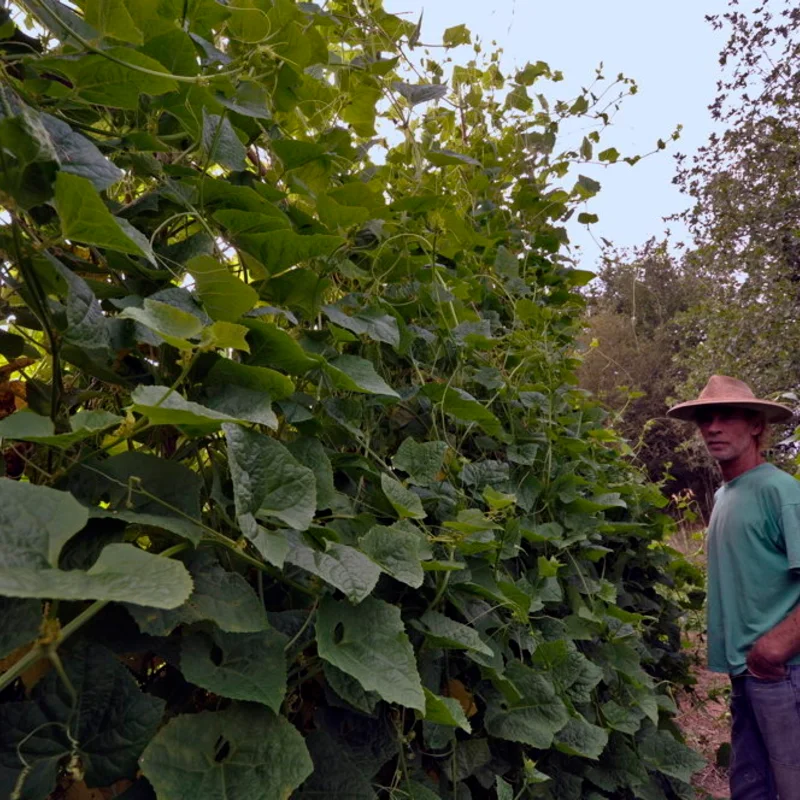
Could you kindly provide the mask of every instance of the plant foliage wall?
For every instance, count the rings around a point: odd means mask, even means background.
[[[671,687],[685,679],[674,606],[658,588],[670,580],[661,497],[628,467],[599,407],[575,386],[572,349],[586,273],[569,267],[562,223],[600,188],[568,168],[579,161],[620,159],[615,148],[600,149],[600,135],[629,81],[599,82],[572,100],[548,105],[537,84],[561,77],[540,61],[506,77],[492,54],[454,68],[449,82],[434,60],[415,72],[421,28],[384,10],[380,1],[198,0],[28,0],[2,12],[0,123],[2,436],[5,468],[0,490],[0,796],[38,800],[93,786],[134,798],[269,800],[275,798],[690,797],[687,781],[699,760],[675,735]],[[569,119],[590,131],[576,150],[556,150],[560,126]],[[470,41],[470,31],[456,25],[444,35],[447,49]]]

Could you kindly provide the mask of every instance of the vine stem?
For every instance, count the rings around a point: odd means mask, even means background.
[[[31,650],[4,673],[0,677],[0,692],[36,663],[43,658],[49,658],[57,668],[60,663],[56,651],[59,646],[104,608],[111,601],[97,600],[62,628],[52,641],[42,642],[37,642]],[[187,541],[176,545],[160,553],[160,556],[169,558],[186,549],[190,546]],[[63,667],[59,672],[63,672]]]

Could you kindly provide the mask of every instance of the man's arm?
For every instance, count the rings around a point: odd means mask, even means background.
[[[758,678],[769,680],[778,680],[786,676],[786,662],[800,652],[800,606],[792,611],[786,618],[768,632],[758,639],[749,652],[747,658],[747,666],[751,674]]]

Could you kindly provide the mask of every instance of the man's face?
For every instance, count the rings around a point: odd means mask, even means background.
[[[729,406],[710,406],[697,412],[695,419],[702,437],[711,456],[720,462],[733,461],[744,455],[752,449],[757,449],[756,437],[762,430],[762,423],[745,410]]]

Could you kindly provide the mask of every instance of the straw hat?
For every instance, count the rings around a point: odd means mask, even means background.
[[[791,409],[781,404],[756,398],[749,386],[744,382],[728,376],[713,375],[709,380],[697,399],[678,404],[667,410],[667,416],[692,422],[699,407],[726,405],[755,410],[764,413],[768,422],[786,422],[794,415]]]

